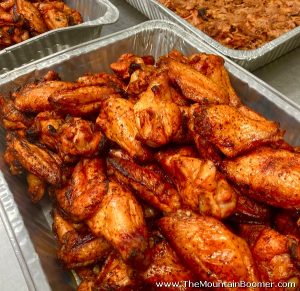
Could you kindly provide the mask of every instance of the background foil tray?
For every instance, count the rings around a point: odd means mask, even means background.
[[[4,49],[0,51],[0,75],[8,71],[42,58],[49,55],[84,42],[87,42],[100,36],[101,30],[103,25],[113,23],[117,21],[119,17],[119,10],[107,0],[63,0],[66,4],[80,12],[83,18],[83,23],[78,25],[52,30],[31,38],[27,40]]]
[[[177,25],[166,21],[150,21],[137,26],[94,41],[89,42],[45,58],[24,67],[10,72],[0,79],[0,93],[6,95],[27,83],[40,78],[50,69],[55,70],[60,74],[63,80],[74,80],[81,75],[87,72],[111,71],[108,66],[123,53],[133,53],[141,55],[151,54],[156,58],[174,49],[180,50],[185,54],[190,54],[200,51],[216,53],[216,51],[193,36],[187,33]],[[45,199],[38,205],[33,205],[29,200],[26,193],[27,186],[24,178],[10,175],[9,171],[2,158],[5,147],[4,134],[3,129],[0,133],[0,164],[1,168],[0,177],[0,216],[3,220],[19,261],[30,290],[71,290],[74,286],[73,277],[68,273],[62,270],[56,259],[55,250],[55,244],[51,230],[51,219],[49,214],[51,206],[50,200]],[[244,102],[268,118],[279,121],[286,132],[286,140],[293,144],[300,144],[300,107],[272,88],[230,60],[226,59],[226,66],[229,71],[233,85]]]
[[[221,44],[176,14],[156,0],[125,0],[130,4],[150,19],[159,19],[170,20],[180,25],[180,26],[196,35],[199,39],[204,41],[220,52],[248,70],[253,71],[256,69],[265,65],[300,45],[300,26],[267,43],[259,48],[251,50],[239,50],[231,49]]]

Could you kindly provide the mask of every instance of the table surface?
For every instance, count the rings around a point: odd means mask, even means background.
[[[300,104],[300,48],[298,48],[287,54],[267,65],[253,72],[258,77],[297,103]],[[10,243],[3,224],[0,218],[0,290],[5,291],[25,291],[29,290],[26,284],[20,267],[13,249]],[[102,31],[102,35],[107,35],[138,24],[147,20],[148,19],[133,8],[123,0],[109,0],[119,9],[120,15],[120,19],[114,24],[105,26]]]

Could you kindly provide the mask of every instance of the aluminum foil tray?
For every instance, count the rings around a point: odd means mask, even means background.
[[[117,21],[119,17],[119,10],[108,1],[110,0],[65,0],[66,4],[80,12],[83,18],[83,23],[79,25],[49,31],[40,35],[36,36],[18,44],[9,47],[0,51],[0,74],[19,67],[23,65],[70,47],[96,38],[100,36],[101,30],[103,25],[113,23]]]
[[[41,77],[49,70],[56,70],[64,80],[74,80],[81,75],[88,72],[110,71],[109,65],[123,53],[132,53],[140,55],[153,55],[156,59],[173,49],[181,50],[185,55],[201,51],[205,52],[216,53],[214,49],[173,23],[164,21],[150,21],[100,39],[91,41],[48,57],[8,73],[0,79],[0,94],[6,95],[20,87]],[[38,205],[33,205],[29,200],[26,193],[27,186],[24,178],[11,176],[8,168],[4,163],[2,156],[5,148],[4,133],[3,129],[0,133],[0,163],[1,167],[0,178],[0,216],[3,221],[27,281],[29,290],[70,290],[76,287],[71,275],[62,270],[56,259],[55,250],[55,244],[51,230],[51,219],[49,214],[51,206],[50,200],[45,199]],[[226,64],[233,85],[245,104],[253,108],[270,119],[277,120],[286,131],[286,140],[293,144],[300,144],[300,107],[272,88],[227,58]]]
[[[253,71],[256,69],[265,65],[300,45],[300,26],[267,43],[261,47],[253,50],[237,50],[231,49],[221,44],[206,34],[201,31],[160,3],[156,0],[125,0],[130,4],[150,19],[159,19],[170,20],[180,25],[180,26],[196,35],[199,39],[204,41],[219,51],[219,52],[233,60],[240,65],[248,70]]]

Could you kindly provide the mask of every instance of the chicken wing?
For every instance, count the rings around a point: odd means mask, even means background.
[[[222,170],[231,181],[237,185],[243,193],[257,200],[277,207],[295,209],[300,208],[300,153],[288,152],[290,151],[279,149],[274,149],[266,147],[262,147],[243,156],[232,159],[225,160],[221,166]]]
[[[116,89],[117,93],[122,93],[117,91],[122,91],[126,89],[126,85],[114,75],[105,73],[98,73],[94,74],[86,74],[78,78],[76,82],[82,85],[87,86],[108,86]]]
[[[74,87],[74,84],[69,82],[55,81],[48,81],[35,84],[29,84],[25,86],[18,92],[13,93],[13,97],[15,98],[15,107],[22,112],[37,113],[50,110],[53,108],[48,101],[48,98],[55,92],[64,88],[70,88]]]
[[[63,2],[53,1],[49,2],[51,3],[39,3],[38,8],[48,29],[50,30],[69,26],[69,23],[67,15],[63,12],[64,4]]]
[[[95,235],[105,237],[120,253],[123,260],[127,263],[133,263],[137,268],[148,264],[145,252],[148,246],[148,237],[147,230],[143,215],[142,209],[131,192],[126,189],[115,182],[111,181],[109,184],[108,194],[104,197],[99,209],[94,216],[87,220],[87,224]]]
[[[99,209],[101,201],[106,194],[108,189],[108,183],[105,170],[105,162],[99,158],[90,159],[86,158],[79,161],[75,167],[71,178],[66,186],[55,190],[55,196],[60,208],[73,219],[81,221],[89,218]]]
[[[179,108],[172,100],[171,93],[166,74],[161,74],[154,78],[151,82],[147,90],[140,95],[139,100],[134,106],[135,119],[138,130],[138,137],[149,146],[154,147],[158,147],[169,143],[175,135],[179,129],[182,121],[181,118],[181,112]]]
[[[83,87],[67,89],[60,90],[52,93],[49,99],[50,104],[57,110],[62,113],[66,114],[70,114],[74,116],[85,116],[100,112],[98,111],[102,102],[109,97],[112,98],[121,97],[113,88],[102,86],[103,87],[95,86],[85,86]]]
[[[229,76],[224,66],[224,60],[221,56],[210,54],[203,53],[199,53],[189,57],[189,63],[192,67],[206,76],[228,92],[229,96],[229,104],[233,106],[237,107],[241,104],[241,100],[237,95],[231,84]]]
[[[185,286],[184,281],[188,281],[195,282],[195,275],[183,265],[175,252],[166,241],[162,241],[156,245],[151,249],[151,263],[147,269],[147,270],[142,273],[143,280],[151,286],[156,287],[156,283],[161,282],[171,283],[176,282],[182,282],[182,286],[178,287],[163,287],[158,289],[165,291],[168,290],[172,291],[176,291],[193,290],[187,286]]]
[[[188,99],[201,104],[229,104],[229,97],[227,92],[221,87],[216,83],[201,73],[197,71],[190,66],[173,60],[169,60],[166,65],[166,69],[169,77],[171,81],[175,83],[181,90],[183,95]]]
[[[186,156],[186,154],[182,155],[183,149],[177,153],[171,150],[172,151],[162,151],[157,153],[156,157],[162,167],[172,179],[181,197],[183,205],[188,208],[206,215],[211,215],[220,218],[224,218],[232,214],[236,206],[236,193],[218,171],[212,161],[199,159],[194,157]]]
[[[132,189],[139,197],[147,202],[151,205],[164,212],[170,212],[175,211],[180,208],[181,204],[180,201],[180,197],[177,191],[172,184],[167,181],[163,175],[163,174],[153,170],[148,167],[141,166],[131,161],[125,159],[121,159],[116,157],[107,158],[108,164],[113,173],[120,182],[125,184],[128,188]]]
[[[20,15],[27,21],[31,31],[34,34],[39,34],[43,33],[47,31],[47,28],[39,11],[32,3],[26,0],[16,0],[16,10],[19,15]]]
[[[26,135],[29,139],[37,137],[39,138],[39,142],[45,145],[50,149],[57,152],[58,136],[57,132],[64,122],[64,120],[61,116],[56,113],[52,111],[46,111],[40,113],[35,117],[33,125],[27,130]]]
[[[9,135],[8,142],[9,146],[13,151],[14,157],[17,159],[24,169],[45,181],[50,184],[54,185],[58,185],[61,181],[61,161],[57,155],[28,142],[26,139],[18,137],[14,135]]]
[[[281,131],[278,124],[267,120],[245,107],[235,108],[228,105],[217,105],[206,107],[201,107],[196,105],[191,108],[191,124],[193,131],[212,144],[224,154],[229,157],[233,157],[237,155],[261,145],[273,143],[283,139],[283,131]]]
[[[250,241],[250,247],[262,280],[265,282],[292,282],[296,283],[296,287],[290,290],[298,290],[300,286],[300,275],[299,270],[293,260],[293,249],[299,247],[299,242],[290,239],[268,227],[252,229],[252,236],[255,232],[256,240]],[[269,290],[278,290],[278,287],[274,287]]]
[[[7,130],[24,130],[28,128],[31,124],[32,123],[32,119],[31,119],[26,116],[21,112],[17,110],[12,100],[10,100],[6,101],[1,95],[0,98],[0,117],[4,127]]]
[[[113,98],[111,97],[103,102],[100,113],[96,121],[97,125],[99,125],[106,137],[115,142],[122,148],[128,152],[130,156],[139,160],[144,161],[151,159],[151,153],[148,148],[142,145],[142,143],[136,139],[136,135],[138,134],[138,130],[136,125],[134,116],[133,105],[131,102],[121,98]]]
[[[117,62],[112,63],[110,66],[114,73],[120,78],[124,80],[129,80],[132,73],[136,70],[141,69],[142,66],[147,65],[154,65],[154,58],[151,56],[144,56],[142,57],[136,56],[132,54],[125,54],[121,55],[117,61]]]
[[[242,239],[232,233],[219,221],[211,217],[200,216],[188,211],[179,211],[159,220],[159,225],[161,230],[176,252],[192,270],[196,274],[198,279],[207,280],[211,282],[230,281],[236,281],[257,282],[258,280],[252,256],[246,242]],[[221,286],[215,290],[232,290],[232,289]],[[257,290],[254,287],[247,290]],[[234,291],[239,289],[233,288]]]
[[[94,284],[95,290],[100,291],[118,290],[123,291],[121,290],[128,291],[139,290],[138,287],[139,282],[136,278],[136,273],[130,266],[126,265],[118,253],[112,252],[105,262]]]
[[[59,128],[57,141],[58,141],[57,147],[60,155],[64,161],[68,162],[76,160],[79,156],[89,157],[96,156],[104,145],[106,140],[105,136],[99,131],[96,131],[94,123],[78,118],[70,118]]]
[[[76,229],[60,215],[58,211],[54,210],[53,215],[53,228],[58,238],[59,243],[60,243],[57,255],[59,260],[63,263],[65,267],[69,269],[90,265],[107,257],[111,250],[111,246],[104,238],[100,237],[94,237],[89,231],[85,229],[80,231],[76,231]]]

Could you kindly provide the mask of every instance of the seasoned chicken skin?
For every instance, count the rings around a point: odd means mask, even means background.
[[[179,108],[172,100],[170,88],[167,75],[162,73],[152,80],[147,90],[139,96],[139,101],[134,106],[135,119],[137,126],[139,139],[151,147],[158,147],[166,144],[171,141],[174,136],[179,129],[182,121],[181,118],[181,112]]]
[[[175,211],[180,208],[181,204],[181,200],[179,195],[177,191],[171,183],[166,180],[162,173],[149,168],[150,167],[141,166],[131,161],[125,159],[121,159],[116,157],[108,158],[108,163],[109,167],[120,182],[125,184],[127,187],[132,189],[139,197],[147,202],[151,205],[164,212],[170,212]]]
[[[226,176],[234,183],[247,195],[257,200],[277,207],[295,209],[300,208],[300,154],[281,149],[274,149],[266,147],[262,147],[243,156],[232,159],[228,159],[223,162],[221,167]]]
[[[37,34],[43,33],[47,31],[47,28],[39,11],[30,1],[24,0],[16,0],[16,9],[17,13],[21,15],[28,23],[29,26],[32,33]]]
[[[57,237],[59,242],[58,259],[62,261],[65,267],[69,269],[85,266],[92,264],[107,257],[111,250],[111,246],[104,238],[100,237],[96,237],[91,234],[87,229],[83,228],[77,231],[72,224],[64,219],[56,209],[53,212],[53,229]]]
[[[22,166],[27,171],[44,180],[48,183],[54,185],[58,185],[61,181],[61,161],[58,156],[53,153],[51,153],[44,149],[33,144],[28,142],[26,139],[11,135],[8,141],[10,149],[12,149],[14,156]]]
[[[232,214],[236,206],[236,193],[218,171],[213,162],[208,160],[202,160],[198,158],[187,156],[183,148],[177,152],[171,151],[162,151],[157,153],[156,157],[162,167],[172,179],[178,190],[180,196],[181,196],[183,205],[188,208],[206,215],[210,215],[222,219]]]
[[[66,161],[71,161],[81,156],[90,157],[96,155],[104,144],[106,139],[100,131],[96,131],[94,123],[78,118],[70,118],[59,128],[58,135],[58,148],[60,156]]]
[[[267,120],[245,107],[235,108],[228,105],[217,105],[206,107],[201,107],[196,105],[191,108],[191,121],[193,130],[203,138],[212,144],[225,155],[229,157],[233,157],[244,152],[261,145],[273,143],[283,139],[283,133],[276,122],[272,122]]]
[[[112,252],[107,259],[104,264],[101,270],[94,283],[95,288],[93,289],[98,291],[119,290],[129,291],[138,290],[137,288],[138,282],[135,277],[136,277],[135,271],[129,266],[125,264],[120,255],[116,252]]]
[[[1,121],[5,129],[10,130],[22,130],[26,129],[31,125],[32,121],[32,120],[26,117],[23,113],[16,109],[16,108],[13,101],[11,100],[5,100],[0,94],[0,115]]]
[[[110,181],[107,195],[105,195],[100,206],[100,207],[94,216],[87,220],[87,223],[93,233],[97,236],[103,236],[119,251],[123,260],[128,263],[132,263],[136,266],[144,266],[147,262],[145,252],[148,246],[148,237],[146,225],[144,220],[142,208],[141,207],[131,192],[125,188],[113,181]]]
[[[101,201],[106,194],[107,193],[108,185],[105,168],[105,162],[101,159],[97,157],[92,159],[85,158],[80,160],[74,168],[71,178],[66,186],[55,190],[55,196],[59,206],[65,213],[75,220],[83,220],[90,217],[99,209]]]
[[[174,60],[167,61],[165,69],[166,69],[169,77],[181,90],[183,95],[188,99],[201,104],[229,104],[229,97],[227,91],[221,87],[216,83],[201,73],[191,67],[187,65]]]
[[[64,122],[64,119],[59,115],[52,111],[46,111],[40,113],[35,117],[33,125],[27,131],[27,137],[33,137],[38,136],[39,138],[39,142],[45,145],[49,148],[54,151],[57,151],[58,139],[58,135],[57,133],[59,129]]]
[[[196,274],[198,279],[203,280],[207,280],[211,282],[230,281],[238,281],[242,280],[248,282],[259,282],[255,270],[253,259],[248,246],[246,242],[231,232],[219,221],[211,217],[197,215],[189,211],[179,211],[163,218],[159,222],[159,226],[162,232],[176,252],[191,269]],[[238,290],[238,288],[232,288],[220,287],[215,290]],[[247,290],[257,290],[254,287]]]
[[[195,275],[188,269],[184,266],[173,249],[171,247],[166,241],[162,241],[156,245],[151,249],[151,263],[145,272],[142,273],[143,280],[151,286],[155,287],[157,282],[179,282],[188,281],[195,282]],[[192,290],[192,288],[188,288],[183,282],[181,287],[163,287],[159,289],[166,291],[167,290],[173,291],[177,290],[181,291],[188,290]]]
[[[24,87],[18,92],[13,93],[13,97],[16,98],[14,102],[17,109],[23,112],[37,113],[40,112],[47,111],[52,109],[52,107],[48,101],[48,98],[55,92],[64,88],[70,88],[74,87],[74,84],[69,82],[55,81],[48,81],[35,84],[29,84]]]
[[[300,273],[294,260],[294,254],[300,246],[298,241],[280,234],[274,230],[268,227],[254,228],[250,226],[252,235],[256,238],[250,241],[249,242],[251,251],[256,262],[257,267],[261,277],[261,280],[265,282],[292,282],[296,283],[296,287],[288,290],[299,290],[300,282]],[[269,290],[285,290],[284,288],[280,289],[274,286]]]
[[[238,193],[237,198],[237,203],[236,208],[232,217],[231,218],[232,220],[245,223],[261,223],[268,224],[270,220],[271,216],[271,210],[269,206],[265,204],[257,202],[258,201],[253,200],[247,196],[242,194],[243,193]]]
[[[110,97],[119,97],[119,94],[115,90],[115,89],[103,86],[84,86],[84,87],[65,89],[60,90],[52,93],[49,99],[50,104],[57,110],[65,114],[71,114],[74,116],[84,116],[96,113],[98,114],[101,103],[106,99]]]
[[[213,55],[214,54],[199,53],[189,57],[189,63],[192,67],[206,76],[228,92],[229,96],[229,104],[233,106],[237,106],[241,105],[241,100],[237,95],[231,84],[229,76],[224,66],[224,60],[221,56]]]
[[[144,161],[150,158],[151,154],[149,150],[139,141],[136,138],[138,131],[135,121],[133,105],[130,101],[120,98],[115,98],[111,97],[103,102],[100,113],[96,121],[97,125],[99,125],[106,137],[115,142],[122,148],[128,152],[130,156],[139,160]]]

